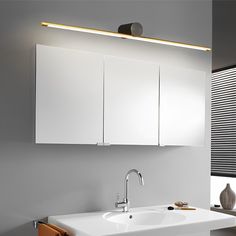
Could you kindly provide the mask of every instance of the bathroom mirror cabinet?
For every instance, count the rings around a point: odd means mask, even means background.
[[[36,143],[115,145],[187,145],[194,146],[204,145],[205,127],[205,73],[185,68],[177,68],[171,65],[163,66],[154,62],[104,55],[69,49],[40,45],[36,45]]]

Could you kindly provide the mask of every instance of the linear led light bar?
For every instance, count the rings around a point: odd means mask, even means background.
[[[94,34],[109,36],[113,37],[129,39],[139,41],[154,43],[166,45],[193,49],[205,51],[211,51],[211,48],[195,45],[178,42],[160,39],[158,38],[153,38],[145,37],[135,36],[119,33],[90,28],[86,28],[77,26],[72,26],[54,23],[46,22],[41,22],[42,26],[54,28],[67,30],[76,31]]]

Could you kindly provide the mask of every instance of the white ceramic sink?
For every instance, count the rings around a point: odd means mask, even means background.
[[[57,216],[52,216],[48,218],[49,223],[57,225],[68,230],[71,236],[155,236],[159,235],[164,236],[182,236],[184,235],[189,236],[193,234],[196,236],[196,232],[201,232],[236,226],[236,218],[233,216],[198,208],[192,211],[190,210],[185,211],[179,210],[169,211],[166,206],[153,206],[149,207],[145,207],[132,209],[127,214],[119,211],[97,212],[85,213]]]
[[[148,226],[157,225],[166,225],[175,224],[185,220],[185,216],[181,214],[177,214],[173,212],[170,212],[167,214],[163,212],[147,211],[148,212],[144,211],[142,212],[138,212],[118,213],[107,213],[102,217],[107,220],[114,223],[121,224],[129,226],[135,225],[139,226],[143,225],[150,225]]]

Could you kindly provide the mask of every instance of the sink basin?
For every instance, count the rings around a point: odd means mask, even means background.
[[[169,212],[168,214],[159,212],[153,212],[149,211],[151,212],[138,212],[118,213],[105,213],[103,217],[107,220],[114,223],[128,225],[132,226],[133,225],[165,225],[176,224],[182,221],[186,218],[185,216],[181,214],[177,214],[173,212]]]

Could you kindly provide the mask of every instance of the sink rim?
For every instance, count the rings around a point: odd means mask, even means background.
[[[129,213],[142,212],[156,212],[170,214],[183,214],[187,219],[176,224],[172,222],[168,225],[164,224],[160,225],[131,225],[119,224],[106,220],[103,216],[110,213],[115,215],[122,214],[123,212],[116,210],[78,213],[62,215],[50,216],[48,218],[48,222],[59,226],[66,229],[70,232],[72,236],[103,236],[107,235],[114,236],[124,236],[132,232],[154,232],[162,234],[165,233],[175,233],[176,231],[193,232],[201,230],[212,230],[236,226],[236,219],[232,216],[210,211],[206,209],[196,208],[197,210],[193,212],[191,211],[177,211],[175,212],[166,210],[168,205],[158,205],[153,206],[149,206],[135,208],[132,208]],[[92,224],[95,227],[91,227]]]

